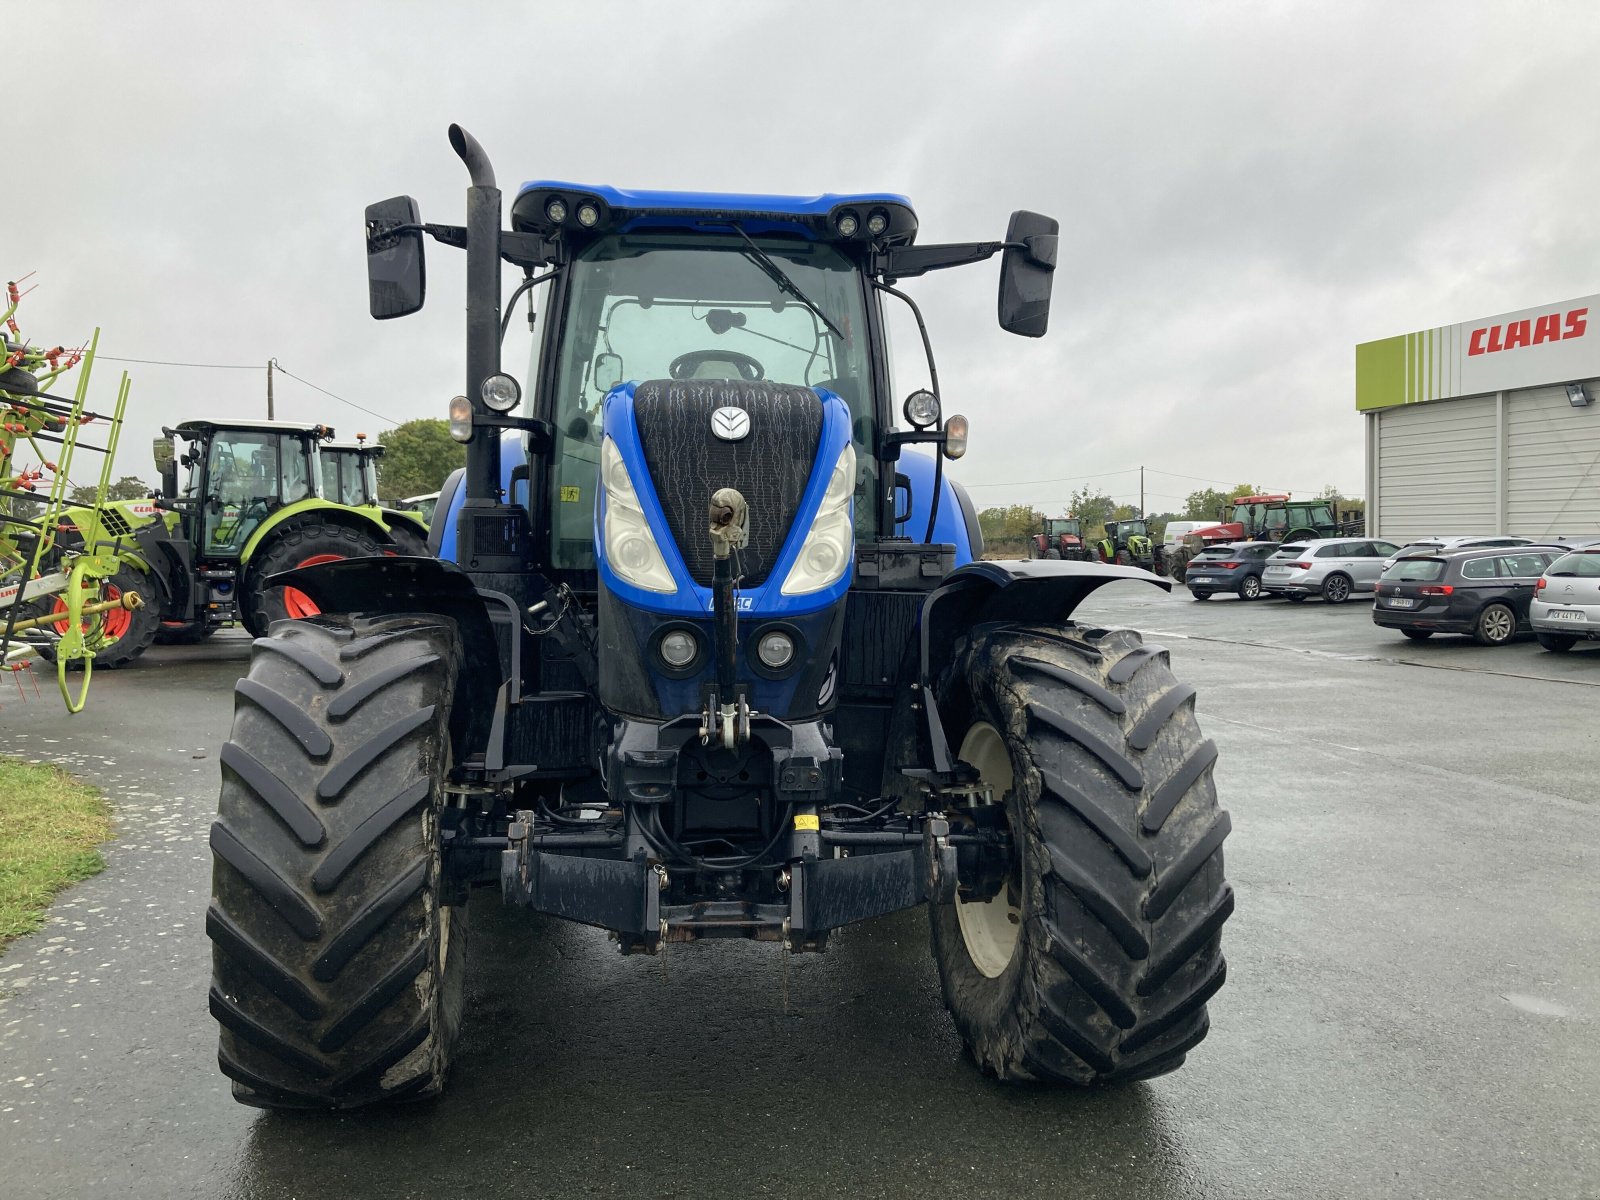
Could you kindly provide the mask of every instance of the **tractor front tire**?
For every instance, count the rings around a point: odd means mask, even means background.
[[[1061,560],[1061,551],[1055,548],[1051,548],[1046,550],[1043,556],[1045,560]]]
[[[459,654],[454,626],[428,615],[376,619],[320,617],[275,625],[271,637],[256,642],[248,675],[237,684],[233,730],[220,755],[222,778],[218,818],[212,828],[213,892],[205,927],[214,944],[210,1011],[221,1025],[218,1062],[240,1102],[260,1107],[343,1109],[435,1094],[442,1088],[460,1021],[467,944],[465,908],[448,904],[442,870],[437,820],[449,758],[448,720]]]
[[[947,679],[947,728],[963,729],[959,756],[977,769],[1004,807],[1013,845],[1008,878],[991,899],[969,890],[952,903],[931,906],[932,940],[947,1007],[969,1051],[982,1070],[1002,1080],[1097,1085],[1142,1080],[1174,1070],[1209,1031],[1207,1003],[1226,978],[1219,932],[1235,906],[1221,851],[1231,820],[1218,806],[1211,772],[1217,748],[1202,736],[1193,711],[1194,690],[1173,680],[1164,648],[1143,645],[1136,632],[1014,625],[974,635]]]
[[[240,611],[242,621],[253,637],[263,637],[273,621],[317,615],[317,606],[299,588],[267,587],[266,580],[279,572],[341,559],[384,556],[385,550],[372,533],[351,526],[314,522],[294,525],[273,533],[270,543],[258,549],[249,566]]]

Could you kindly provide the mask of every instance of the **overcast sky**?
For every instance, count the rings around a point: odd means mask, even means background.
[[[202,415],[265,416],[265,360],[395,421],[439,415],[462,384],[463,255],[429,245],[429,307],[411,319],[378,324],[367,318],[361,225],[364,204],[403,192],[417,197],[426,220],[461,222],[466,178],[444,135],[458,121],[487,147],[508,197],[521,179],[557,178],[628,186],[798,193],[882,189],[910,195],[927,241],[999,238],[1014,207],[1056,215],[1063,231],[1050,334],[1038,342],[1007,336],[995,326],[995,263],[914,280],[935,341],[947,409],[971,416],[973,449],[958,471],[981,505],[1028,502],[1055,513],[1084,481],[1136,502],[1142,463],[1152,512],[1215,480],[1310,492],[1330,483],[1362,493],[1362,426],[1352,398],[1356,342],[1600,291],[1600,128],[1591,91],[1600,33],[1593,4],[1119,4],[415,3],[79,3],[3,0],[0,25],[27,29],[26,49],[7,55],[8,161],[0,276],[35,275],[20,318],[32,341],[74,343],[100,324],[104,356],[260,366],[250,372],[129,365],[135,379],[120,469],[154,479],[147,446],[161,424]],[[386,423],[279,376],[278,416],[376,434]],[[512,333],[505,363],[525,375],[527,337]],[[118,364],[102,361],[95,396],[109,400]]]

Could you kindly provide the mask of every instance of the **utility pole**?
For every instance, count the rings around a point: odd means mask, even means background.
[[[273,375],[275,360],[270,358],[267,362],[267,388],[266,392],[267,408],[267,417],[269,421],[274,419],[274,394],[273,390],[274,384]]]
[[[1140,471],[1140,494],[1141,498],[1140,507],[1140,517],[1146,516],[1145,501],[1145,468],[1141,464]],[[269,397],[270,395],[270,375],[269,377]]]

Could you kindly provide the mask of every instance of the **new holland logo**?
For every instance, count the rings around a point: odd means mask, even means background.
[[[736,407],[720,407],[713,412],[711,419],[712,433],[721,440],[732,441],[742,440],[748,435],[750,428],[750,417],[747,411]]]

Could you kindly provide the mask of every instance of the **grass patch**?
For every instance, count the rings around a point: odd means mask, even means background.
[[[101,872],[104,862],[96,847],[112,836],[108,807],[96,789],[76,781],[56,766],[26,764],[14,759],[0,758],[0,950],[14,939],[38,928],[51,898],[63,887]]]

